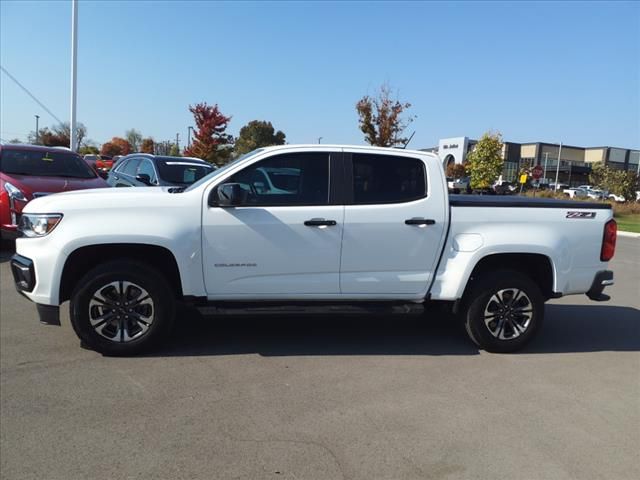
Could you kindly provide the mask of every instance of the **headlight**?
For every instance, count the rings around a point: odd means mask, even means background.
[[[27,237],[41,237],[50,233],[58,224],[62,218],[63,214],[22,214],[18,227],[18,231],[22,233]]]
[[[10,198],[25,202],[27,202],[28,201],[22,191],[10,183],[9,182],[5,182],[4,188],[7,192]]]

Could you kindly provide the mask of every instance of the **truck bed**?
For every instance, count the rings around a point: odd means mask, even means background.
[[[517,208],[546,208],[607,210],[612,208],[609,203],[589,202],[569,200],[563,200],[543,198],[537,198],[514,196],[482,195],[467,195],[449,194],[450,205],[454,207],[494,207]]]

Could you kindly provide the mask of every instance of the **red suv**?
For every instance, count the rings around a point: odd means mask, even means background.
[[[107,183],[97,175],[95,171],[85,163],[81,157],[75,153],[62,147],[48,147],[29,145],[6,145],[0,144],[0,236],[4,239],[15,238],[17,234],[17,228],[22,210],[27,203],[34,198],[54,193],[83,189],[109,187]]]

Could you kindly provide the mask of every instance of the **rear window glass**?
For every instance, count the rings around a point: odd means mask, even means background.
[[[205,164],[194,163],[175,160],[158,160],[156,164],[158,169],[159,176],[166,182],[177,184],[186,185],[191,184],[207,175],[213,171],[213,167]]]
[[[427,192],[426,177],[424,163],[418,159],[374,154],[353,154],[353,187],[355,204],[376,204],[408,202],[426,197]]]
[[[76,178],[95,178],[96,174],[86,162],[78,155],[71,152],[59,151],[17,150],[13,150],[9,148],[4,148],[0,154],[0,171],[7,174],[38,176],[50,176]]]

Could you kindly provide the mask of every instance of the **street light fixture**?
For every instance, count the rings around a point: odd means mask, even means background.
[[[188,137],[187,146],[190,147],[191,145],[191,132],[194,131],[194,127],[192,126],[188,126]]]

